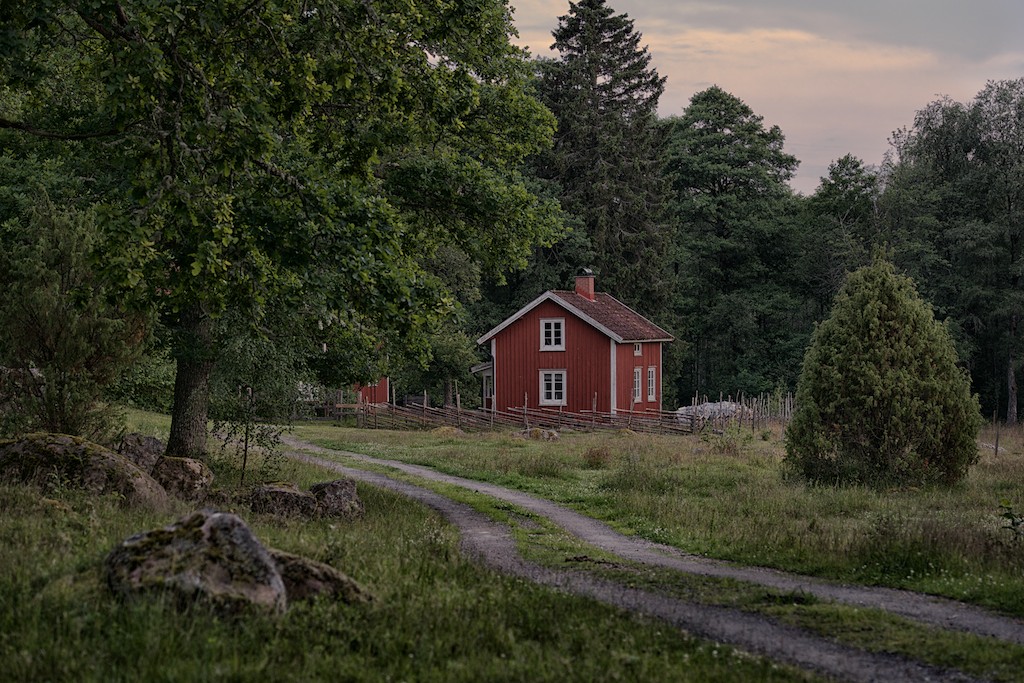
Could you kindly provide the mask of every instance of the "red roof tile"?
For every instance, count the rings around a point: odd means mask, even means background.
[[[672,341],[673,337],[669,333],[607,293],[597,292],[593,301],[573,291],[553,290],[549,292],[557,299],[580,311],[585,316],[622,338],[622,342],[663,341]]]

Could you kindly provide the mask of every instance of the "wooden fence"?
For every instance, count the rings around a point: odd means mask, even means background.
[[[763,395],[750,399],[743,397],[719,401],[743,406],[729,414],[722,412],[702,416],[696,410],[684,415],[676,411],[621,411],[614,413],[591,411],[575,413],[553,409],[517,407],[504,412],[461,408],[459,400],[454,406],[430,407],[425,400],[422,404],[400,406],[389,403],[383,404],[360,403],[327,405],[320,411],[323,417],[338,419],[353,418],[358,427],[370,429],[418,430],[449,426],[463,431],[526,430],[534,428],[581,431],[607,431],[628,430],[641,433],[668,434],[691,434],[706,431],[721,432],[730,427],[750,429],[756,431],[787,424],[793,413],[793,395]],[[706,399],[698,403],[695,397],[691,406],[708,405]]]

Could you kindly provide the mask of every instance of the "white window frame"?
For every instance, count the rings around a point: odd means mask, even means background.
[[[643,343],[634,343],[634,356],[638,357],[643,355]]]
[[[642,377],[643,367],[638,366],[634,367],[633,380],[633,402],[637,403],[642,401]]]
[[[567,372],[563,369],[544,369],[539,371],[539,406],[563,406],[567,405]],[[561,392],[560,396],[557,395],[556,386],[559,381],[561,385]]]
[[[565,351],[565,318],[542,318],[540,321],[539,333],[540,331],[540,351]],[[552,343],[548,343],[548,337],[546,328],[550,325],[551,334],[550,339]],[[560,343],[554,343],[556,330]]]
[[[657,384],[657,373],[656,366],[649,366],[647,370],[647,401],[652,402],[657,400],[657,394],[656,390]]]

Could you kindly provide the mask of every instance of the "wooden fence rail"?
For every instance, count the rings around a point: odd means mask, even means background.
[[[684,415],[676,411],[620,411],[613,414],[594,411],[574,413],[561,410],[519,407],[504,411],[488,411],[477,409],[463,409],[458,405],[441,408],[425,405],[405,405],[360,403],[330,406],[333,410],[322,410],[324,417],[354,416],[357,426],[370,429],[417,430],[449,426],[463,431],[526,430],[534,428],[581,431],[618,430],[658,434],[691,434],[706,431],[721,432],[730,427],[750,429],[756,431],[780,424],[784,427],[792,416],[793,402],[791,395],[777,396],[762,395],[751,399],[742,397],[734,401],[730,398],[728,404],[743,406],[728,413],[723,412],[701,415],[697,410]],[[693,406],[709,405],[706,400],[698,402],[694,399]]]

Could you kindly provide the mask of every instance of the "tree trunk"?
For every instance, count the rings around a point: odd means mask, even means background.
[[[179,323],[180,336],[176,353],[177,362],[170,432],[167,448],[167,455],[202,459],[206,455],[207,419],[209,396],[209,381],[213,366],[211,320],[197,303],[181,311]]]
[[[1012,352],[1008,361],[1007,376],[1007,406],[1006,425],[1011,426],[1017,424],[1018,410],[1018,397],[1017,384],[1015,372],[1015,360]]]

